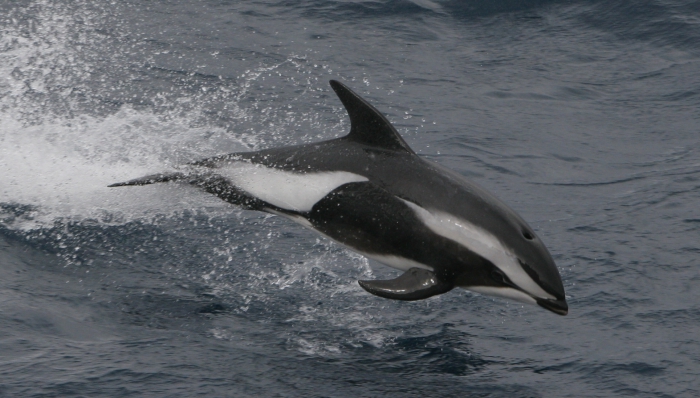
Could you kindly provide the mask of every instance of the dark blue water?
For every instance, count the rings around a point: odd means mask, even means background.
[[[436,0],[257,2],[161,0],[108,2],[7,0],[0,2],[0,396],[15,397],[212,397],[457,397],[694,397],[700,394],[700,4],[694,1],[462,1]],[[396,273],[278,217],[239,210],[178,184],[108,190],[107,185],[215,154],[324,140],[345,134],[350,126],[343,109],[327,83],[332,78],[343,80],[386,114],[417,153],[458,171],[496,194],[528,220],[552,252],[564,281],[571,309],[567,318],[543,310],[459,290],[421,302],[395,302],[368,295],[357,285],[356,279],[392,277]]]

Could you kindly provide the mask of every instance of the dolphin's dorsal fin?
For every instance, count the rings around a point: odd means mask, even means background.
[[[384,115],[383,115],[374,107],[341,82],[331,79],[330,84],[347,110],[351,123],[351,128],[350,132],[346,138],[356,142],[389,150],[404,151],[415,154],[394,128]]]
[[[404,300],[409,301],[425,299],[435,295],[441,294],[451,290],[454,286],[437,278],[433,272],[425,269],[417,268],[411,268],[397,278],[392,280],[384,280],[358,281],[361,287],[370,293],[381,297],[398,300]]]

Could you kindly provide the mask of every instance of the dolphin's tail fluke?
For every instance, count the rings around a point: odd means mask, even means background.
[[[179,172],[174,172],[170,173],[161,173],[147,176],[123,182],[112,184],[107,187],[135,186],[139,186],[152,184],[162,182],[181,180],[186,178],[189,176],[187,174]]]

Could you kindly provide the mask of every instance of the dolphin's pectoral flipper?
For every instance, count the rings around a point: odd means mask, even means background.
[[[187,178],[186,173],[176,172],[170,173],[162,173],[150,175],[143,177],[123,182],[112,184],[107,187],[135,186],[140,186],[163,182],[173,181],[180,180]]]
[[[370,293],[382,297],[392,299],[410,301],[425,299],[440,294],[444,293],[454,288],[454,285],[440,280],[432,271],[420,268],[411,268],[396,279],[388,280],[376,280],[368,281],[362,280],[358,281],[361,287]]]

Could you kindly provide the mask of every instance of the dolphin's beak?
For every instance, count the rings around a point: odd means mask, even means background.
[[[559,300],[537,298],[536,300],[538,305],[557,314],[562,315],[568,315],[568,305],[565,299]]]

